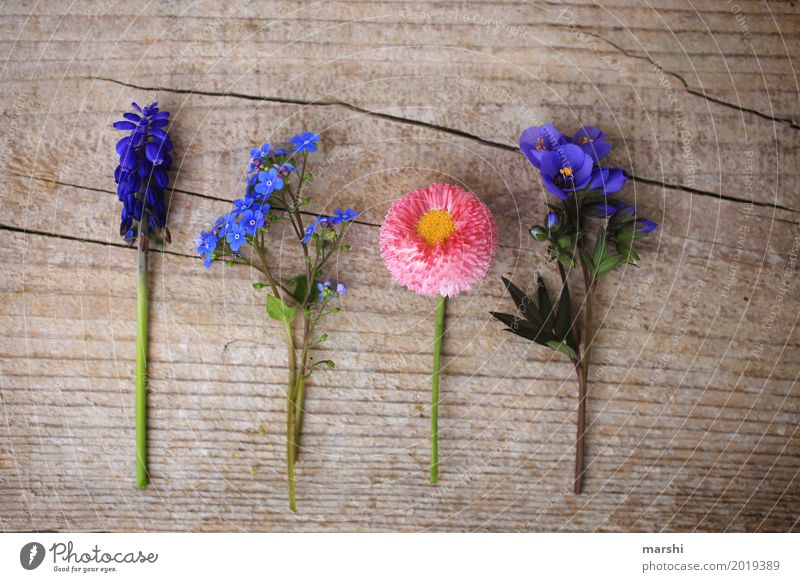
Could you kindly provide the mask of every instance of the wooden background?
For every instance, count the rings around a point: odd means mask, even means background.
[[[800,529],[800,415],[797,257],[800,246],[800,110],[795,63],[800,45],[800,10],[794,2],[576,0],[565,6],[555,2],[241,1],[98,1],[3,3],[0,18],[0,178],[0,326],[0,524],[4,530],[413,531],[427,530],[580,531],[783,531]],[[539,269],[553,282],[555,270],[525,232],[542,217],[547,199],[535,172],[514,147],[522,128],[551,120],[570,133],[581,123],[602,126],[616,146],[610,159],[636,176],[622,195],[663,226],[642,246],[643,264],[605,279],[596,315],[604,324],[594,349],[585,495],[571,495],[576,389],[571,369],[559,356],[505,333],[487,312],[509,306],[499,276],[529,285]],[[308,129],[322,134],[322,148],[316,156],[315,211],[351,206],[363,213],[350,235],[353,252],[338,258],[332,272],[349,286],[344,312],[325,326],[331,338],[319,355],[334,358],[337,369],[315,373],[309,392],[296,516],[288,512],[283,446],[285,355],[281,330],[264,315],[264,294],[250,286],[255,274],[241,268],[204,269],[192,246],[196,233],[225,211],[238,191],[249,147]],[[378,228],[392,198],[435,180],[454,181],[476,192],[494,212],[503,240],[497,259],[481,288],[450,303],[444,362],[441,484],[427,485],[429,388],[434,304],[392,284],[377,251]],[[120,241],[113,179],[115,134],[110,125],[130,103],[157,100],[175,116],[170,132],[177,151],[168,217],[174,243],[153,257],[150,424],[152,487],[143,492],[133,489],[133,369],[135,324],[135,252]],[[275,248],[293,242],[274,233]]]

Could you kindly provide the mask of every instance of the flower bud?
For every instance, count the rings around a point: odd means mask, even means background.
[[[548,240],[548,234],[546,229],[542,226],[536,225],[531,228],[529,232],[531,237],[535,240],[542,242]]]
[[[558,212],[552,211],[547,214],[546,219],[546,223],[547,229],[551,232],[556,232],[560,225],[560,216]]]

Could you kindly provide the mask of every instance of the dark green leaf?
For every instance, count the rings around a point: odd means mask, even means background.
[[[313,366],[317,366],[324,365],[328,367],[329,368],[335,368],[335,364],[336,363],[331,360],[322,360],[314,363]]]
[[[554,316],[552,303],[550,298],[543,278],[539,275],[538,280],[538,308],[543,320],[544,327],[549,328],[551,325],[552,320]]]
[[[290,282],[292,286],[292,297],[301,304],[305,302],[308,292],[307,276],[303,275],[298,275],[291,278]]]
[[[541,328],[533,323],[510,314],[491,312],[493,316],[501,321],[508,326],[508,331],[526,339],[545,345],[547,341],[555,340],[555,336],[549,331]]]
[[[553,327],[556,337],[566,341],[568,335],[571,328],[572,318],[571,300],[568,285],[565,283],[562,288],[561,294],[559,300],[557,313]]]
[[[530,321],[538,325],[542,325],[542,319],[533,300],[529,297],[509,279],[502,277],[502,280],[513,300],[519,312]]]

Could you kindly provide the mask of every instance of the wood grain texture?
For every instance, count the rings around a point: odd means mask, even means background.
[[[800,96],[794,62],[800,51],[800,11],[794,2],[631,1],[520,2],[272,1],[174,1],[163,5],[99,1],[3,4],[0,8],[0,262],[0,526],[5,530],[346,531],[796,531],[800,529],[800,414],[797,257],[800,249]],[[577,390],[568,363],[503,331],[487,312],[508,307],[500,275],[526,286],[540,270],[553,282],[558,274],[525,232],[544,212],[547,195],[514,145],[521,128],[550,119],[566,130],[583,123],[605,127],[616,146],[611,160],[636,176],[623,193],[662,226],[644,248],[642,267],[612,276],[602,286],[596,311],[603,325],[593,352],[585,495],[570,494]],[[337,361],[337,369],[314,374],[309,390],[298,486],[299,515],[288,512],[283,456],[285,352],[280,331],[264,317],[263,293],[253,290],[254,273],[238,268],[203,269],[192,240],[233,199],[249,147],[302,129],[321,132],[324,145],[316,156],[315,212],[350,205],[363,213],[350,234],[353,251],[338,258],[332,271],[350,286],[342,314],[325,325],[331,339],[320,353]],[[444,352],[440,485],[427,485],[429,385],[434,303],[393,285],[377,251],[378,227],[393,197],[434,180],[454,181],[476,192],[495,213],[502,239],[497,261],[479,290],[450,302]],[[151,488],[133,489],[133,372],[135,329],[135,253],[119,240],[112,123],[130,102],[156,100],[174,115],[171,133],[177,152],[169,210],[173,244],[152,258],[150,445]]]

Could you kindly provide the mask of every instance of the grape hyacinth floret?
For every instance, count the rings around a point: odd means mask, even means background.
[[[635,206],[629,205],[616,197],[628,179],[623,169],[607,167],[601,164],[611,151],[611,146],[606,140],[606,133],[595,127],[582,127],[570,138],[560,133],[552,124],[527,128],[520,137],[520,149],[531,164],[540,171],[542,182],[548,192],[560,200],[560,204],[551,205],[543,224],[531,226],[530,235],[535,241],[546,244],[549,257],[557,264],[563,286],[557,301],[553,302],[541,277],[537,281],[535,298],[529,296],[507,278],[503,281],[514,302],[516,313],[512,314],[492,312],[493,316],[506,324],[508,331],[566,355],[574,364],[578,381],[579,395],[574,492],[581,493],[584,469],[583,446],[585,431],[585,408],[590,360],[590,350],[594,337],[592,330],[592,309],[594,294],[600,279],[616,268],[628,264],[636,266],[639,256],[634,246],[658,227],[656,223],[639,215]],[[583,278],[585,299],[572,305],[568,283],[568,269],[579,266]],[[582,314],[583,326],[578,324]]]
[[[304,132],[289,139],[289,147],[275,147],[268,143],[251,150],[247,166],[244,197],[233,200],[233,209],[215,220],[210,229],[202,231],[195,240],[198,254],[202,257],[206,268],[219,261],[251,266],[265,279],[254,284],[255,289],[267,289],[266,310],[269,317],[283,324],[288,350],[289,379],[287,389],[287,416],[286,437],[290,508],[296,512],[294,467],[300,451],[300,441],[306,380],[318,366],[334,367],[332,360],[315,360],[311,349],[327,340],[327,334],[317,335],[316,330],[322,319],[341,310],[338,301],[346,292],[345,285],[323,277],[325,266],[338,251],[347,251],[350,247],[342,243],[345,232],[359,214],[353,209],[335,209],[332,214],[308,215],[305,209],[311,202],[304,192],[304,186],[314,178],[307,168],[309,154],[317,151],[320,136],[311,132]],[[271,231],[282,226],[289,229],[299,255],[296,275],[285,277],[287,259],[278,256],[279,247],[269,243]],[[302,325],[294,325],[299,317]]]
[[[174,149],[165,129],[168,125],[170,112],[160,111],[156,102],[142,108],[135,101],[132,105],[134,112],[123,113],[124,120],[114,122],[113,127],[118,130],[131,132],[116,143],[116,151],[119,156],[119,163],[114,173],[118,196],[123,205],[121,217],[120,232],[127,242],[133,243],[137,236],[143,216],[147,217],[149,229],[158,235],[168,237],[166,226],[166,208],[164,198],[164,191],[168,184],[167,172],[170,168],[172,162],[169,152]]]

